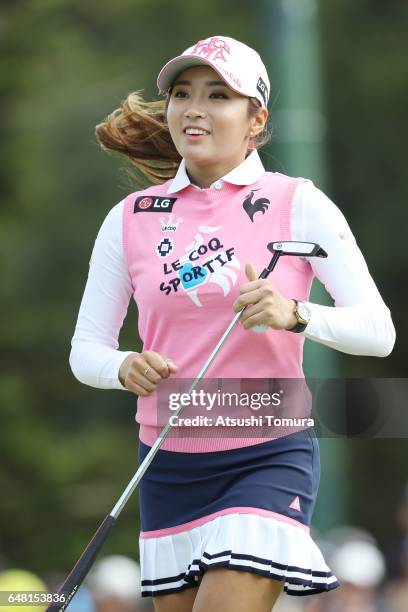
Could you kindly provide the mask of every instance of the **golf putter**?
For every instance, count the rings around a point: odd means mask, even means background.
[[[106,516],[76,564],[58,591],[59,601],[55,601],[47,608],[47,612],[63,612],[72,600],[92,566],[96,557],[107,538],[118,517],[152,461],[167,437],[172,427],[168,421],[111,512]],[[273,254],[268,266],[262,272],[258,278],[265,279],[272,272],[281,256],[314,257],[327,258],[327,253],[319,244],[306,242],[290,241],[268,243],[267,248]],[[246,306],[235,315],[204,365],[186,393],[190,394],[205,375],[245,310]],[[174,413],[175,418],[179,416],[186,406],[182,405]]]

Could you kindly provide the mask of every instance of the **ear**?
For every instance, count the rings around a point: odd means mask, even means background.
[[[257,113],[258,114],[251,116],[250,127],[251,136],[254,137],[261,132],[264,128],[268,118],[269,113],[267,109],[263,107],[260,107]]]

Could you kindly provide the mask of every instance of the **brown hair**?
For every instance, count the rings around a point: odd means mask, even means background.
[[[105,120],[96,126],[95,131],[97,139],[104,150],[111,150],[126,155],[142,176],[131,175],[139,184],[143,178],[156,185],[174,177],[180,164],[181,158],[171,138],[166,119],[166,115],[171,89],[166,99],[148,102],[144,100],[141,91],[131,92],[118,108],[113,111]],[[263,131],[249,141],[248,152],[258,148],[269,142],[271,133],[266,124]],[[256,115],[260,107],[257,98],[249,98],[248,113],[249,117]]]

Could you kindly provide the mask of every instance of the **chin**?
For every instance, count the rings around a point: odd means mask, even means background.
[[[185,160],[190,162],[198,166],[205,166],[214,163],[215,159],[213,155],[206,153],[201,153],[198,151],[195,152],[190,150],[184,152],[183,156]]]

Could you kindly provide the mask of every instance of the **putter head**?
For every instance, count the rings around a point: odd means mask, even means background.
[[[312,257],[327,257],[327,253],[320,245],[316,243],[296,241],[285,241],[281,242],[274,242],[268,243],[267,248],[272,252],[279,251],[283,255],[295,256]]]

